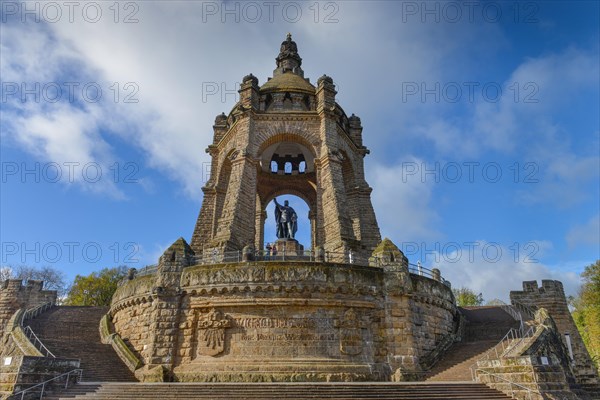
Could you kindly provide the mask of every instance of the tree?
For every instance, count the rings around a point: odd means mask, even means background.
[[[7,279],[20,279],[24,281],[31,280],[39,280],[43,281],[45,290],[57,290],[59,299],[67,293],[67,286],[63,272],[53,267],[48,266],[38,267],[22,265],[16,266],[9,265],[0,268],[0,283]]]
[[[581,275],[583,282],[578,297],[570,300],[570,305],[573,309],[573,318],[588,350],[597,367],[600,368],[600,259],[593,264],[587,266]]]
[[[462,307],[469,306],[478,306],[482,305],[484,301],[483,297],[481,293],[477,294],[472,290],[468,288],[462,287],[459,289],[452,289],[452,291],[456,300],[457,305]]]
[[[94,272],[87,276],[77,275],[69,291],[65,304],[73,306],[106,306],[110,305],[112,297],[118,286],[118,284],[127,274],[127,266],[120,266],[113,268],[105,268],[98,272]]]
[[[497,306],[506,305],[506,303],[499,299],[496,298],[488,301],[487,301],[485,305],[488,306]]]

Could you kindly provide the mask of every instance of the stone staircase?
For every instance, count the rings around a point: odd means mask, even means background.
[[[494,348],[510,329],[519,327],[519,322],[498,306],[487,306],[485,307],[468,307],[459,309],[467,320],[466,330],[463,341],[453,345],[427,375],[426,380],[430,382],[453,381],[472,381],[471,366],[484,356],[484,354]]]
[[[590,383],[586,384],[582,384],[580,385],[583,390],[594,400],[600,400],[600,384],[593,383]]]
[[[361,400],[477,400],[510,399],[507,396],[482,384],[468,382],[454,383],[231,383],[145,383],[130,384],[124,383],[105,383],[84,394],[79,393],[72,397],[70,391],[63,394],[44,398],[48,400],[76,399],[89,400],[134,400],[138,399],[153,400],[179,399],[192,400],[304,400],[312,399]],[[82,390],[79,384],[74,389]]]
[[[428,375],[427,381],[433,382],[446,381],[468,381],[472,380],[471,367],[478,360],[488,351],[498,344],[498,341],[492,340],[484,340],[486,341],[464,342],[458,343],[452,346],[441,360],[434,367]]]
[[[100,318],[109,311],[107,307],[71,307],[62,306],[53,308],[30,322],[31,327],[41,340],[55,356],[80,359],[83,372],[83,381],[92,382],[135,382],[136,380],[133,374],[120,359],[114,351],[111,345],[102,344],[100,340],[99,329]]]

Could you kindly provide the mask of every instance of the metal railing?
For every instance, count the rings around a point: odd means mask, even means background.
[[[135,272],[135,276],[138,277],[147,275],[151,275],[156,273],[158,269],[158,264],[151,264],[153,265],[148,265],[143,268],[140,269]]]
[[[48,302],[30,309],[29,309],[24,312],[20,321],[20,326],[23,330],[23,332],[27,338],[35,348],[39,350],[45,357],[49,357],[56,358],[54,354],[47,348],[34,332],[29,325],[25,326],[25,322],[30,319],[32,319],[43,313],[54,306],[54,302]]]
[[[215,249],[211,251],[206,251],[202,255],[194,257],[192,260],[193,265],[206,265],[226,263],[238,263],[250,258],[253,261],[270,262],[283,261],[324,262],[348,264],[363,266],[382,266],[386,263],[384,257],[365,257],[353,251],[341,252],[325,251],[319,252],[312,250],[289,250],[285,248],[274,250],[257,250],[245,257],[244,252],[241,250],[223,252]],[[419,262],[416,264],[409,263],[408,268],[410,273],[439,281],[448,287],[451,287],[451,283],[442,277],[439,273],[424,267]],[[152,264],[145,267],[135,272],[135,276],[138,277],[156,273],[158,268],[158,264]]]
[[[317,258],[315,252],[310,250],[294,251],[289,251],[285,249],[276,252],[265,250],[259,250],[254,253],[254,260],[257,261],[304,261],[312,262],[317,261]]]
[[[427,277],[431,279],[439,281],[445,285],[451,288],[451,283],[442,277],[441,278],[441,273],[435,272],[434,271],[424,267],[422,265],[420,262],[416,264],[409,263],[409,272],[416,275]]]
[[[488,371],[482,369],[478,369],[474,372],[479,372],[484,373],[504,382],[509,384],[509,391],[508,391],[513,399],[520,397],[515,397],[515,389],[512,388],[515,387],[521,389],[517,391],[525,391],[527,394],[526,400],[533,400],[533,396],[534,392],[529,388],[514,382],[503,377],[498,374],[492,373]],[[489,383],[495,383],[494,381]]]
[[[482,361],[490,360],[493,355],[496,359],[500,359],[505,354],[511,350],[518,347],[525,339],[531,337],[535,331],[535,327],[530,327],[525,333],[515,328],[511,328],[500,341],[499,343],[489,350],[473,364],[470,367],[472,380],[476,381],[476,372],[478,369],[478,363]]]
[[[320,255],[316,252],[312,250],[290,251],[284,248],[278,251],[258,250],[253,252],[250,258],[254,261],[303,261],[314,262],[321,261],[335,263],[341,263],[368,266],[372,265],[379,266],[384,264],[383,258],[379,257],[374,257],[364,258],[352,251],[346,252],[339,252],[325,251]],[[245,256],[241,250],[236,251],[220,252],[219,251],[207,252],[201,256],[195,257],[192,261],[194,265],[206,265],[233,262],[242,262]],[[416,264],[409,263],[409,272],[413,274],[430,278],[439,281],[450,288],[451,283],[432,270],[424,267],[419,262]],[[137,277],[156,273],[159,265],[153,264],[136,271],[135,276]]]
[[[49,357],[56,358],[56,357],[42,342],[33,331],[29,325],[23,328],[23,330],[25,335],[29,340],[45,357]]]
[[[517,321],[519,321],[520,326],[519,327],[519,328],[522,334],[524,330],[524,323],[522,315],[520,311],[515,307],[507,304],[503,302],[501,302],[500,306],[503,310]]]
[[[513,306],[528,320],[531,320],[535,319],[535,309],[531,307],[518,302],[513,302]]]
[[[66,377],[64,388],[68,389],[70,381],[71,375],[75,375],[76,379],[75,384],[81,380],[83,371],[82,369],[74,369],[70,371],[57,376],[48,380],[25,389],[15,393],[8,397],[9,400],[18,400],[16,399],[24,400],[26,394],[31,393],[34,389],[39,388],[40,393],[39,399],[42,399],[46,390],[48,384],[57,380],[63,377]]]
[[[34,318],[41,314],[49,309],[54,306],[54,302],[47,302],[45,303],[40,305],[33,308],[26,310],[23,314],[20,323],[21,326],[24,326],[26,320]]]

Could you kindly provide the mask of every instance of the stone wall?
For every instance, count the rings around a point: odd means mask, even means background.
[[[415,337],[415,345],[420,351],[420,355],[423,356],[435,350],[438,344],[450,335],[454,334],[458,321],[456,308],[451,290],[440,282],[433,282],[428,278],[417,275],[411,275],[411,279],[413,283],[414,291],[412,296],[413,302],[413,315],[412,324],[414,325]]]
[[[562,283],[558,281],[550,280],[543,280],[541,288],[536,281],[527,281],[523,283],[523,291],[510,291],[510,297],[512,304],[523,304],[535,310],[541,308],[545,308],[552,317],[556,324],[558,331],[561,335],[564,345],[568,346],[565,337],[566,332],[570,335],[574,359],[573,368],[578,382],[583,383],[594,383],[598,382],[598,373],[594,366],[587,350],[569,311]]]
[[[29,280],[24,286],[22,280],[7,280],[0,283],[0,338],[3,336],[5,327],[9,320],[18,309],[29,309],[48,302],[55,303],[57,298],[57,292],[50,290],[43,290],[43,281]]]
[[[249,262],[207,265],[189,265],[191,250],[178,240],[162,257],[156,274],[125,281],[115,294],[110,313],[115,330],[145,364],[135,375],[142,380],[157,380],[157,371],[164,371],[162,379],[185,381],[320,381],[405,380],[420,376],[420,359],[432,351],[455,330],[455,309],[450,289],[438,281],[409,274],[405,264],[382,268],[342,264],[293,261],[287,262]]]
[[[112,309],[123,310],[113,314],[112,321],[116,332],[120,334],[122,338],[126,338],[130,348],[140,359],[144,359],[148,357],[147,349],[153,334],[151,330],[151,320],[152,304],[155,299],[152,295],[152,289],[155,285],[155,275],[147,275],[128,282],[118,288],[113,297],[112,304]]]
[[[571,389],[563,369],[557,363],[543,364],[540,357],[524,356],[522,357],[503,358],[499,360],[487,360],[478,362],[478,381],[509,395],[513,394],[517,399],[530,400],[576,400],[581,399]]]

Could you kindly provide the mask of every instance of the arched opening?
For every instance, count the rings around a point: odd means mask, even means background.
[[[279,169],[278,162],[274,160],[272,160],[270,164],[270,171],[273,173],[277,173]]]
[[[285,162],[284,167],[284,173],[289,175],[292,174],[292,163],[288,161],[289,162]]]
[[[299,164],[298,170],[301,174],[305,172],[306,170],[306,161],[301,161]]]
[[[294,237],[307,250],[312,248],[319,243],[320,232],[317,228],[317,202],[315,162],[315,144],[309,142],[299,134],[278,134],[268,138],[259,147],[256,153],[261,162],[257,165],[257,197],[255,215],[255,247],[264,251],[266,243],[273,243],[278,239],[274,211],[275,207],[273,199],[277,198],[278,202],[283,205],[285,200],[289,200],[289,205],[294,209],[298,218],[298,230]]]

